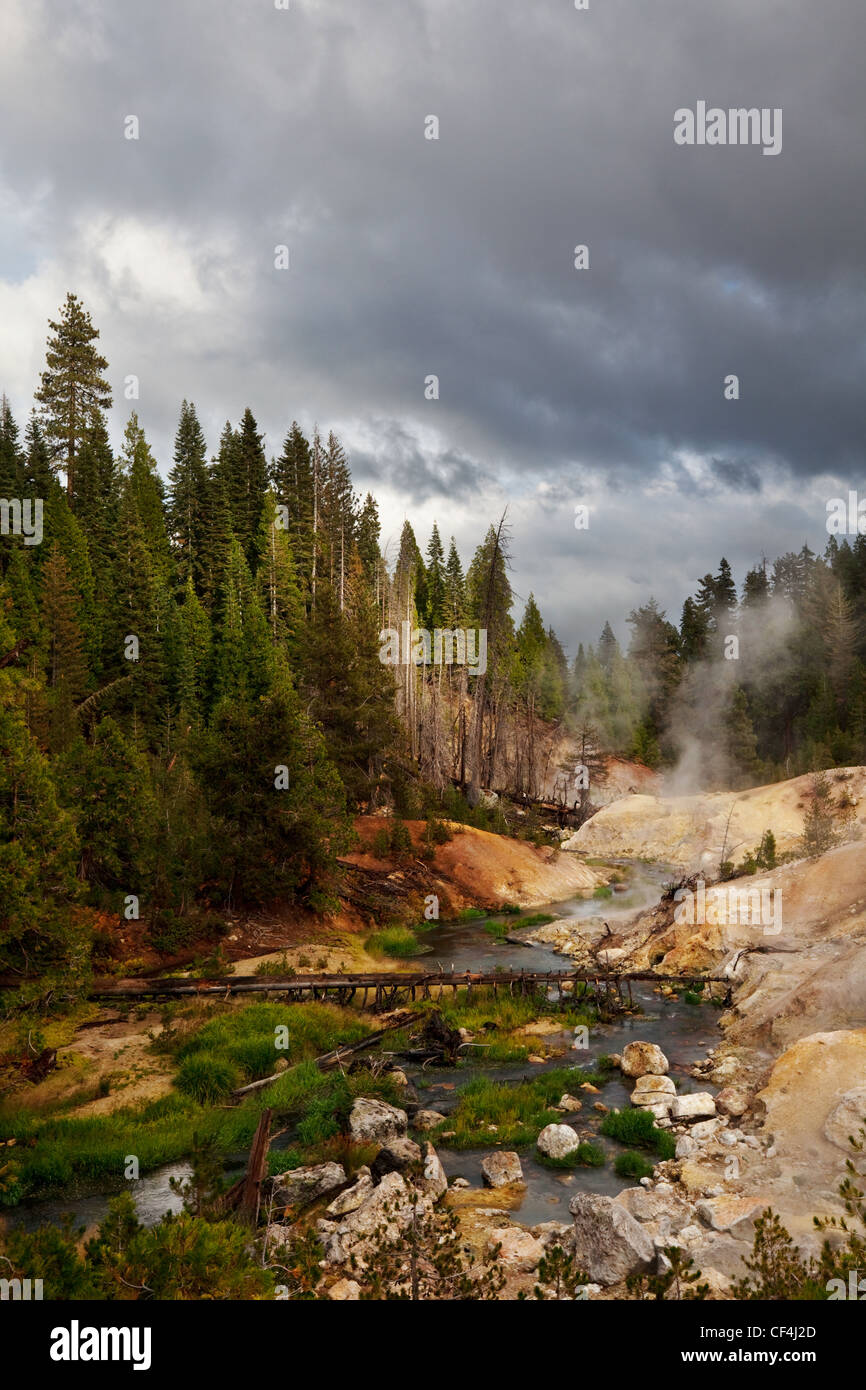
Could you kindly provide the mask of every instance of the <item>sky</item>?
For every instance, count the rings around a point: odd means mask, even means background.
[[[224,422],[251,407],[273,455],[292,420],[339,434],[349,453],[356,487],[379,498],[385,551],[393,561],[406,516],[424,549],[434,518],[467,559],[507,506],[517,618],[530,591],[571,654],[608,620],[626,643],[628,612],[653,594],[675,622],[696,581],[726,555],[739,583],[754,562],[808,544],[823,551],[827,500],[865,486],[864,455],[866,129],[866,5],[857,0],[590,0],[586,11],[565,0],[287,0],[33,0],[3,0],[0,52],[0,382],[23,425],[43,366],[47,326],[70,289],[81,295],[99,330],[115,398],[110,427],[117,443],[133,407],[166,474],[182,398],[194,400],[213,450]],[[782,147],[675,144],[675,111],[708,107],[782,110]],[[138,377],[138,400],[123,399],[126,377]],[[725,399],[725,377],[738,376],[739,399]],[[588,269],[575,269],[575,246],[588,246]],[[277,246],[288,247],[288,270],[275,267]],[[575,528],[577,505],[588,507],[588,528]],[[424,392],[428,377],[438,377],[438,400]]]

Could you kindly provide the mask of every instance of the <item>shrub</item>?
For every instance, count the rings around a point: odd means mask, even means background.
[[[394,925],[372,934],[366,941],[365,946],[368,952],[375,955],[382,955],[393,958],[404,958],[416,955],[424,948],[412,930],[404,926]]]
[[[371,848],[373,854],[376,858],[383,859],[387,858],[390,852],[391,844],[391,836],[388,828],[384,827],[377,831],[373,839]]]
[[[623,1178],[629,1178],[638,1181],[644,1177],[651,1177],[655,1166],[647,1160],[640,1154],[634,1151],[626,1151],[616,1157],[614,1168],[616,1175]]]
[[[180,1066],[175,1080],[178,1090],[201,1104],[211,1104],[223,1099],[241,1084],[241,1074],[238,1068],[226,1059],[204,1055],[194,1055],[187,1058]]]
[[[614,1110],[605,1116],[601,1126],[601,1134],[624,1143],[643,1148],[654,1148],[661,1158],[666,1159],[673,1158],[675,1154],[675,1142],[671,1134],[656,1127],[652,1113],[639,1107],[626,1110]]]

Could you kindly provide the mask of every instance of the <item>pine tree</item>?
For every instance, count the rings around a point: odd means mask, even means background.
[[[150,555],[154,576],[160,584],[168,583],[172,568],[169,543],[165,517],[165,488],[136,413],[132,412],[126,427],[122,452],[123,470],[127,480],[129,496],[139,519],[142,537]]]
[[[42,621],[47,640],[47,682],[50,704],[50,742],[52,751],[60,751],[67,746],[76,732],[74,710],[87,685],[87,670],[81,633],[76,614],[76,596],[70,582],[68,569],[56,541],[51,549],[43,574],[42,603]]]
[[[435,520],[427,549],[427,601],[425,626],[432,629],[450,626],[446,621],[447,603],[445,561],[444,549]]]
[[[24,496],[24,460],[20,446],[18,426],[15,420],[7,397],[4,392],[0,398],[0,496],[5,498],[20,497]]]
[[[86,431],[91,427],[94,413],[108,409],[112,402],[110,386],[104,375],[109,363],[97,352],[94,344],[100,332],[93,327],[90,316],[76,295],[68,292],[59,321],[49,321],[51,333],[48,339],[46,366],[36,398],[42,407],[46,436],[57,467],[66,473],[67,490],[70,498],[74,495],[77,454]]]
[[[312,591],[313,519],[314,502],[313,495],[313,471],[310,445],[295,420],[286,437],[280,457],[274,461],[270,476],[277,503],[288,507],[288,534],[300,582],[307,602]]]
[[[169,475],[168,526],[175,551],[177,578],[180,586],[185,587],[188,578],[192,578],[197,594],[204,592],[206,578],[205,563],[209,474],[205,438],[193,404],[183,400],[174,448],[174,465]]]
[[[452,627],[460,625],[463,620],[465,604],[465,581],[460,558],[452,535],[445,571],[445,626]]]
[[[273,643],[284,650],[293,669],[297,669],[297,656],[304,629],[306,614],[288,534],[277,525],[277,505],[274,493],[269,489],[266,495],[257,546],[257,580],[258,592]]]
[[[222,438],[220,452],[220,464],[227,487],[227,494],[233,533],[242,546],[248,565],[253,566],[256,560],[256,544],[268,481],[268,468],[262,440],[256,421],[250,409],[246,407],[238,431]]]
[[[253,700],[265,695],[271,687],[274,669],[273,651],[267,621],[257,594],[240,540],[233,539],[217,608],[214,647],[214,697],[217,702]]]

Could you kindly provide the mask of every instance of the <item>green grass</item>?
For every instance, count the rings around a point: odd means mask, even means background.
[[[616,1175],[623,1178],[629,1178],[639,1181],[644,1177],[651,1177],[655,1166],[641,1154],[634,1151],[627,1151],[616,1156],[614,1167]]]
[[[523,919],[520,924],[521,927],[533,927],[547,924],[556,920],[554,915],[546,913],[537,913]]]
[[[185,1095],[202,1104],[213,1104],[229,1096],[241,1083],[240,1069],[221,1057],[204,1054],[194,1054],[181,1063],[175,1081],[177,1088]]]
[[[521,914],[522,910],[519,905],[512,903],[503,903],[497,910],[498,914],[514,916]]]
[[[368,937],[365,943],[366,950],[373,955],[399,959],[408,958],[419,954],[423,951],[423,947],[414,931],[407,927],[397,925],[384,928]]]
[[[494,938],[503,941],[505,940],[509,930],[508,924],[503,922],[498,922],[490,921],[485,923],[483,930]]]
[[[273,1073],[278,1059],[285,1058],[290,1064],[314,1058],[332,1050],[340,1043],[348,1044],[362,1040],[372,1029],[354,1011],[327,1003],[294,1004],[289,1005],[263,1000],[238,1009],[223,1012],[202,1023],[184,1018],[156,1042],[157,1050],[171,1053],[180,1064],[199,1055],[218,1060],[239,1070],[241,1081],[259,1079]],[[277,1042],[286,1040],[289,1045],[278,1049]],[[276,1030],[287,1029],[287,1038]]]
[[[467,921],[483,919],[489,915],[487,911],[477,907],[469,907],[463,909],[458,912],[457,920],[462,921]]]
[[[285,1071],[264,1093],[250,1096],[232,1108],[212,1108],[182,1094],[172,1094],[143,1106],[131,1107],[108,1114],[42,1120],[27,1112],[0,1111],[0,1134],[18,1140],[14,1153],[19,1171],[15,1187],[3,1198],[9,1206],[24,1198],[122,1185],[128,1155],[136,1155],[141,1173],[188,1156],[196,1142],[212,1138],[224,1154],[249,1148],[263,1107],[273,1108],[275,1125],[296,1123],[298,1152],[317,1151],[319,1146],[344,1134],[354,1096],[369,1095],[399,1105],[402,1090],[386,1076],[377,1079],[364,1071],[346,1077],[340,1073],[324,1073],[310,1060]]]
[[[625,1110],[615,1110],[606,1115],[601,1126],[601,1133],[623,1143],[641,1148],[654,1149],[663,1160],[673,1158],[675,1154],[675,1141],[670,1133],[656,1127],[653,1116],[650,1111],[636,1108]]]
[[[595,888],[592,898],[601,900],[613,898],[613,890],[609,887],[605,885],[600,885]]]
[[[541,1130],[548,1124],[561,1121],[561,1116],[551,1108],[564,1092],[570,1092],[588,1078],[588,1074],[578,1069],[559,1068],[543,1074],[532,1080],[513,1085],[499,1083],[487,1078],[477,1078],[458,1091],[456,1108],[432,1135],[434,1141],[456,1149],[466,1149],[492,1145],[493,1141],[523,1148],[534,1143]],[[448,1140],[440,1138],[442,1131],[456,1131]],[[492,1123],[498,1127],[495,1136],[489,1127]]]
[[[587,1142],[581,1142],[578,1147],[565,1156],[557,1158],[539,1153],[536,1156],[539,1162],[548,1168],[568,1170],[579,1166],[588,1167],[603,1167],[605,1162],[605,1152],[600,1146]]]

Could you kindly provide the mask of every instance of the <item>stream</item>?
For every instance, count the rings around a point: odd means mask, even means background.
[[[453,1068],[424,1069],[400,1062],[417,1091],[421,1106],[447,1115],[456,1105],[458,1088],[479,1075],[502,1081],[532,1079],[547,1070],[572,1066],[590,1069],[599,1054],[621,1053],[627,1043],[638,1039],[658,1044],[667,1057],[680,1094],[713,1088],[690,1077],[690,1070],[718,1040],[718,1010],[709,1004],[691,1005],[655,994],[649,984],[635,983],[631,993],[644,1012],[591,1028],[588,1051],[572,1051],[572,1028],[544,1035],[538,1044],[565,1052],[543,1064],[461,1065],[457,1074]],[[583,1110],[577,1115],[562,1115],[557,1122],[571,1124],[580,1135],[605,1149],[605,1167],[553,1170],[536,1161],[532,1149],[520,1152],[526,1187],[523,1203],[510,1213],[527,1227],[551,1220],[568,1221],[568,1201],[578,1189],[613,1194],[635,1182],[615,1176],[612,1160],[623,1147],[597,1133],[604,1116],[592,1108],[597,1099],[610,1109],[628,1107],[629,1090],[617,1070],[598,1077],[599,1094],[585,1093]],[[443,969],[489,971],[496,969],[567,970],[570,962],[548,947],[518,944],[492,936],[485,928],[487,922],[503,920],[499,917],[442,923],[424,933],[425,959]],[[605,900],[574,898],[543,908],[551,917],[601,918],[612,923],[657,902],[667,874],[660,866],[622,863],[626,889]],[[110,1192],[21,1204],[3,1214],[7,1223],[31,1229],[46,1222],[57,1223],[70,1211],[76,1224],[90,1228],[106,1214]],[[155,1224],[165,1212],[181,1210],[182,1200],[170,1189],[170,1178],[185,1178],[191,1169],[184,1162],[167,1165],[146,1175],[131,1187],[141,1222]],[[457,1152],[440,1145],[439,1154],[449,1179],[464,1177],[475,1187],[482,1186],[481,1161],[491,1148]],[[519,931],[522,921],[540,911],[535,907],[507,920],[510,934]],[[232,1181],[242,1169],[244,1156],[239,1155],[228,1176]],[[496,1205],[496,1193],[491,1190],[491,1207]]]

